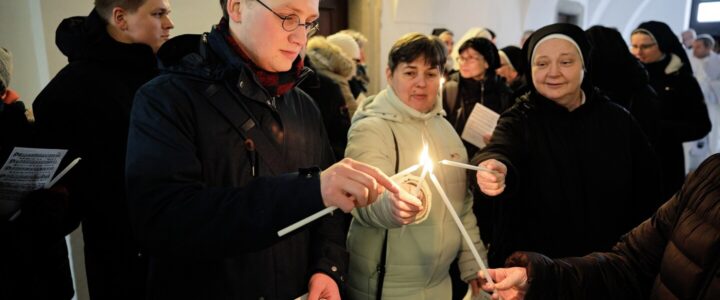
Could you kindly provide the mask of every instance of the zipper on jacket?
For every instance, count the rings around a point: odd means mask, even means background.
[[[277,110],[276,101],[276,97],[274,96],[272,97],[270,97],[266,102],[273,110]]]
[[[255,178],[259,176],[257,168],[259,160],[254,141],[251,139],[246,139],[244,143],[245,145],[246,150],[248,154],[248,159],[250,163],[250,168],[252,177],[256,177]]]
[[[484,79],[481,83],[481,95],[480,102],[483,106],[484,104],[484,93],[485,85],[485,81]]]

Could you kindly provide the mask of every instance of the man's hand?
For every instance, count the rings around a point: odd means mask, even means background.
[[[412,223],[416,220],[416,216],[424,210],[423,199],[424,199],[424,195],[421,190],[418,193],[417,197],[411,194],[407,191],[415,191],[416,186],[405,183],[398,193],[390,195],[390,199],[393,218],[397,224],[404,225]]]
[[[311,278],[308,286],[309,290],[308,295],[308,300],[341,300],[340,296],[339,289],[336,283],[332,278],[325,274],[321,273],[315,273]]]
[[[486,292],[492,293],[492,299],[515,300],[523,300],[529,286],[526,269],[521,267],[513,267],[509,268],[489,269],[488,271],[495,284],[491,284],[485,280],[480,271],[478,277],[482,283],[482,287]]]
[[[494,159],[489,159],[480,163],[479,166],[496,172],[478,171],[476,175],[478,185],[482,192],[489,196],[495,196],[501,194],[505,188],[505,180],[507,173],[507,167],[501,162]]]
[[[64,230],[68,221],[69,211],[69,198],[67,189],[62,186],[56,186],[50,189],[42,189],[33,191],[26,196],[21,207],[22,210],[15,222],[23,229],[31,231],[36,236],[40,238],[57,238],[65,235]]]
[[[387,176],[380,170],[372,166],[359,162],[353,160],[349,158],[345,158],[322,172],[320,177],[323,202],[326,207],[335,206],[346,212],[350,212],[354,207],[363,207],[368,205],[375,201],[378,195],[386,189],[391,193],[396,194],[400,193],[400,188]]]

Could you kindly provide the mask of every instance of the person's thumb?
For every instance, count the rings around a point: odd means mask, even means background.
[[[504,290],[512,288],[514,284],[512,278],[508,277],[497,283],[493,286],[494,289],[499,290]]]
[[[307,300],[317,300],[320,298],[322,290],[316,286],[313,286],[312,283],[309,289]]]

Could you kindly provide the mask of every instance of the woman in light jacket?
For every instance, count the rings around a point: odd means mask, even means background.
[[[349,271],[348,290],[351,299],[375,299],[378,294],[384,299],[451,299],[451,282],[448,270],[452,261],[458,256],[463,280],[475,284],[478,266],[436,189],[430,184],[429,175],[420,187],[420,196],[425,199],[424,211],[418,214],[414,222],[403,229],[390,212],[388,198],[382,197],[375,203],[365,208],[353,210],[353,218],[347,242],[351,265]],[[466,150],[453,128],[445,119],[439,95],[439,82],[445,55],[438,43],[429,37],[418,33],[410,33],[396,41],[390,52],[386,74],[389,87],[363,102],[354,116],[348,138],[346,156],[375,166],[388,174],[393,174],[418,163],[423,145],[427,144],[431,161],[448,160],[467,162]],[[467,188],[465,170],[436,164],[433,171],[484,260],[486,251],[481,241],[472,208],[472,197]],[[385,268],[382,290],[378,293],[378,269]],[[395,178],[401,182],[418,183],[416,178]],[[381,264],[384,247],[386,254],[385,264]]]

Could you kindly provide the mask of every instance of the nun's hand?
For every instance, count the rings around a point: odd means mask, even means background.
[[[494,159],[489,159],[480,163],[479,166],[491,171],[478,171],[476,175],[477,179],[477,183],[482,192],[489,196],[496,196],[502,193],[505,188],[505,180],[507,172],[507,167],[501,162]]]

